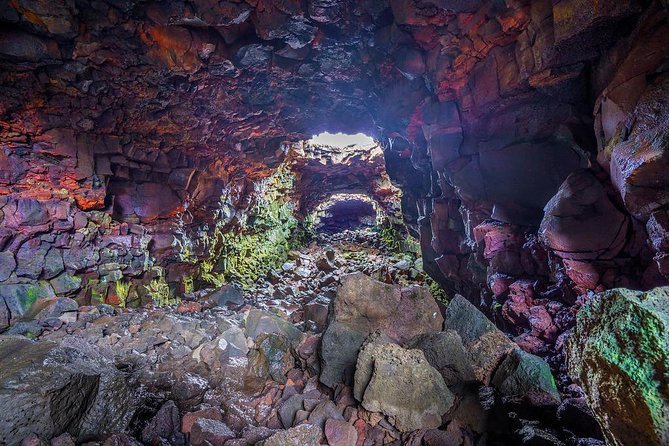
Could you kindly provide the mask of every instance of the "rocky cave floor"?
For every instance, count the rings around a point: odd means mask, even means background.
[[[16,410],[12,411],[13,433],[27,445],[102,444],[106,446],[188,444],[200,446],[293,445],[369,446],[376,445],[604,445],[599,428],[576,385],[558,389],[546,361],[524,352],[464,298],[456,297],[448,303],[435,300],[423,287],[426,279],[416,258],[387,248],[378,234],[366,228],[319,235],[310,246],[291,252],[287,263],[247,291],[233,286],[191,294],[178,305],[159,308],[122,309],[105,305],[78,307],[71,298],[46,300],[37,315],[0,337],[1,380]],[[55,438],[43,438],[35,426],[67,432]]]

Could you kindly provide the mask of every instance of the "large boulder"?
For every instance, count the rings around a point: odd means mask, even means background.
[[[629,220],[611,201],[604,187],[591,171],[579,170],[569,175],[556,194],[547,204],[539,232],[544,243],[561,258],[573,260],[593,260],[601,258],[612,258],[620,252],[625,244]]]
[[[669,444],[669,286],[646,292],[618,289],[610,290],[599,294],[583,306],[577,315],[576,325],[566,344],[568,370],[573,379],[584,388],[588,403],[596,415],[608,444],[621,446],[634,444],[656,446]]]
[[[0,341],[0,407],[15,409],[0,411],[0,444],[17,444],[24,438],[33,433],[42,438],[53,438],[65,432],[71,433],[78,443],[105,437],[116,432],[123,432],[127,428],[136,406],[135,395],[126,382],[125,376],[109,363],[108,359],[92,355],[73,348],[58,346],[54,343],[45,341],[35,343],[23,337],[1,336]]]
[[[454,406],[455,398],[448,388],[439,372],[431,366],[421,351],[416,349],[405,349],[397,345],[389,343],[370,342],[360,351],[355,376],[355,389],[356,397],[361,400],[363,407],[369,411],[382,413],[389,417],[397,429],[403,432],[425,429],[438,428],[442,423],[442,416]]]
[[[449,304],[444,316],[444,330],[455,330],[460,337],[465,348],[472,367],[477,380],[484,384],[489,385],[496,368],[507,355],[517,347],[513,342],[482,313],[464,297],[456,295]]]
[[[329,324],[322,338],[321,351],[322,369],[320,381],[330,387],[337,383],[352,384],[358,352],[364,341],[371,333],[378,331],[400,343],[404,343],[421,334],[440,331],[443,319],[436,302],[427,289],[415,286],[404,288],[398,285],[391,285],[380,282],[360,273],[343,276],[332,310]]]

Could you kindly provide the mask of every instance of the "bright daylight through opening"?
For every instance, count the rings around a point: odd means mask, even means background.
[[[308,142],[309,144],[332,146],[340,148],[351,146],[371,146],[376,144],[373,138],[362,133],[353,134],[335,133],[324,132],[313,136]]]

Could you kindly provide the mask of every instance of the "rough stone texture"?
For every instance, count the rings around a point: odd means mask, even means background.
[[[472,365],[474,374],[479,381],[488,385],[496,368],[500,363],[515,347],[514,343],[502,332],[473,305],[462,296],[456,295],[449,304],[444,315],[444,330],[455,330],[461,338]]]
[[[257,446],[319,446],[322,433],[321,429],[319,427],[307,424],[303,424],[286,430],[277,432],[267,439],[257,443]]]
[[[235,438],[235,433],[224,423],[215,419],[199,418],[192,426],[190,436],[190,443],[194,446],[205,446],[209,445],[216,446],[222,446],[230,439]]]
[[[438,371],[429,364],[420,350],[407,350],[393,344],[382,344],[370,343],[361,350],[355,375],[356,389],[363,388],[362,406],[371,412],[381,412],[389,417],[396,428],[403,432],[440,427],[442,423],[441,417],[454,405],[455,397],[447,387]],[[371,374],[365,365],[371,365]]]
[[[502,395],[509,397],[526,397],[534,406],[555,405],[561,403],[561,397],[558,391],[549,365],[543,359],[515,348],[502,362],[495,371],[490,384],[498,389]]]
[[[556,194],[547,204],[539,233],[545,243],[560,257],[572,260],[583,260],[610,259],[616,256],[622,249],[628,232],[629,219],[615,207],[607,195],[605,189],[590,171],[580,170],[569,175]]]
[[[371,333],[378,331],[398,342],[407,342],[419,334],[440,331],[443,320],[439,308],[427,289],[417,287],[403,288],[398,285],[390,285],[379,282],[361,273],[344,276],[335,298],[329,325],[323,335],[320,352],[322,363],[320,382],[331,387],[336,383],[352,383],[358,352],[363,342]]]
[[[302,337],[302,333],[289,322],[274,314],[262,310],[252,309],[249,312],[246,322],[245,332],[247,337],[255,340],[260,334],[275,334],[285,336],[293,346],[297,346]]]
[[[354,426],[352,426],[349,422],[333,419],[328,419],[325,423],[325,436],[330,446],[356,446],[358,438],[358,434]]]
[[[576,326],[567,343],[567,360],[570,376],[584,388],[587,400],[599,422],[607,442],[614,445],[640,444],[660,445],[669,443],[669,366],[669,312],[667,305],[669,294],[669,288],[657,288],[648,292],[640,292],[623,289],[615,289],[599,294],[583,306],[577,316]]]
[[[470,362],[470,357],[468,352],[465,348],[459,334],[453,330],[448,330],[443,332],[421,335],[411,343],[411,347],[421,350],[432,367],[438,370],[444,379],[447,385],[459,384],[476,380],[473,368]]]
[[[53,342],[34,343],[22,337],[2,336],[0,340],[0,356],[4,358],[3,366],[0,372],[0,407],[20,407],[20,410],[5,410],[0,415],[0,440],[9,444],[16,444],[33,432],[43,438],[51,438],[67,430],[80,442],[125,430],[133,414],[136,400],[123,375],[101,357],[91,357],[80,351],[71,348],[59,347]]]

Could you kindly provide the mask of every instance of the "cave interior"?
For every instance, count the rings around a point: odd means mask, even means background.
[[[0,0],[0,445],[355,446],[586,446],[669,445],[669,2],[659,0]]]

